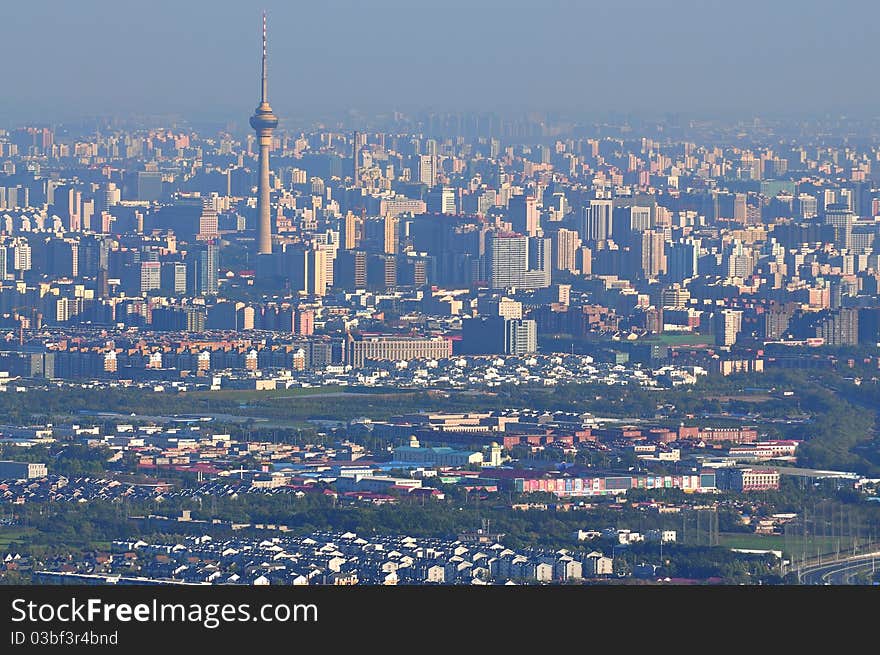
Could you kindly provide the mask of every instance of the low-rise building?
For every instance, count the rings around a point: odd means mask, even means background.
[[[48,475],[47,466],[43,463],[8,461],[0,461],[0,480],[6,479],[7,480],[31,479],[44,477]]]

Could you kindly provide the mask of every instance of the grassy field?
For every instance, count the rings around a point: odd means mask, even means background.
[[[711,335],[693,334],[663,334],[653,338],[644,340],[647,343],[660,343],[664,345],[706,345],[714,343],[714,339]]]
[[[22,542],[26,541],[29,535],[33,534],[34,531],[30,529],[15,527],[0,527],[0,553],[4,549],[8,548],[13,541]]]
[[[206,399],[231,402],[244,402],[258,400],[290,398],[305,396],[317,396],[329,394],[348,393],[352,391],[346,387],[334,385],[320,387],[298,388],[267,390],[263,391],[229,389],[225,390],[190,392],[185,395],[195,399]]]
[[[807,557],[816,556],[817,552],[823,554],[836,552],[838,547],[838,539],[830,537],[807,537],[805,541],[801,535],[790,535],[786,538],[782,535],[766,535],[739,533],[721,533],[719,537],[721,545],[731,548],[766,550],[782,550],[787,556],[795,554],[799,556],[805,552]],[[844,539],[840,544],[841,551],[851,548],[851,544]]]

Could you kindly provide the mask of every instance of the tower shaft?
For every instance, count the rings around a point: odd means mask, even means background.
[[[272,254],[272,237],[269,180],[269,154],[272,138],[272,130],[265,130],[261,134],[258,130],[259,148],[259,163],[258,196],[257,208],[258,212],[258,254]]]
[[[255,131],[257,137],[259,149],[258,192],[257,205],[257,255],[272,255],[272,236],[269,181],[269,153],[272,143],[273,132],[278,123],[278,119],[274,114],[268,102],[267,87],[267,40],[266,15],[264,11],[263,18],[262,45],[261,100],[250,120],[250,125]]]

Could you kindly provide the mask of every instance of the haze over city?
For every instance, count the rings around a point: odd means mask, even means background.
[[[397,110],[480,111],[563,111],[578,115],[682,113],[703,116],[873,114],[880,92],[867,75],[878,55],[873,30],[880,16],[880,6],[869,2],[835,2],[833,16],[823,2],[696,1],[540,2],[481,0],[437,3],[399,0],[253,3],[220,1],[121,3],[103,0],[75,2],[6,2],[0,13],[4,31],[0,52],[5,64],[0,120],[57,122],[89,116],[158,115],[198,120],[237,120],[251,110],[257,64],[259,11],[266,8],[272,28],[272,94],[275,110],[290,128],[301,120],[319,120],[354,108],[367,113]]]

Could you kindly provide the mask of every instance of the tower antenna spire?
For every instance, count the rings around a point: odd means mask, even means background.
[[[262,64],[261,87],[261,102],[266,104],[267,100],[267,14],[264,9],[262,16]]]

